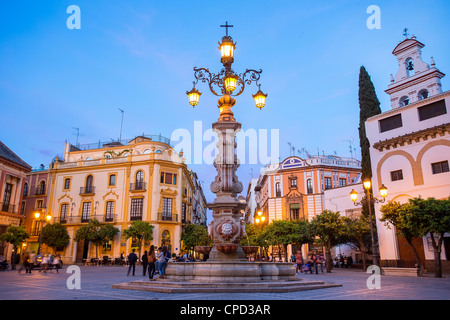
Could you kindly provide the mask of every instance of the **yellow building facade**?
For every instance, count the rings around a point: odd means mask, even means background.
[[[192,221],[193,175],[184,162],[183,156],[174,151],[168,139],[161,136],[140,136],[128,141],[76,146],[66,143],[63,159],[56,158],[51,167],[51,185],[48,202],[48,212],[52,215],[54,223],[59,222],[65,226],[71,239],[63,254],[63,263],[80,263],[96,257],[96,247],[88,243],[72,241],[78,228],[95,218],[102,224],[110,223],[120,230],[112,242],[99,249],[98,258],[107,256],[113,259],[128,255],[134,245],[131,240],[122,239],[122,231],[128,228],[133,220],[147,221],[154,226],[152,239],[145,239],[142,250],[148,250],[150,245],[159,246],[166,245],[172,253],[180,253],[180,248],[182,228],[187,221]]]

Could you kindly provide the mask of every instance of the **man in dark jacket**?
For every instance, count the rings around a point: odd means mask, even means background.
[[[128,277],[129,275],[132,267],[133,271],[133,277],[135,274],[135,264],[137,260],[138,259],[136,254],[135,253],[134,254],[135,250],[134,248],[132,251],[128,256],[129,267],[127,275]]]

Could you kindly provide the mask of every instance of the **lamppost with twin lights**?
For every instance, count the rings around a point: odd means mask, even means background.
[[[38,246],[37,254],[41,253],[40,252],[41,243],[42,233],[42,229],[46,222],[49,222],[52,218],[52,216],[50,214],[44,215],[43,212],[37,211],[34,213],[34,217],[37,222],[39,235]]]
[[[371,187],[371,180],[366,178],[363,182],[363,185],[366,192],[365,196],[360,200],[362,201],[357,202],[358,193],[353,189],[350,194],[352,200],[355,206],[363,205],[366,204],[369,209],[369,217],[371,233],[372,248],[372,252],[373,264],[379,267],[379,262],[378,251],[375,240],[372,216],[372,205],[376,203],[384,203],[386,199],[387,193],[387,189],[383,184],[379,189],[380,194],[382,198],[381,200],[376,198],[372,196],[370,191]]]

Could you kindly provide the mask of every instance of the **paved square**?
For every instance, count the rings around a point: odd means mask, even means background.
[[[126,290],[112,289],[113,284],[129,281],[133,279],[146,279],[142,274],[142,267],[137,265],[135,277],[127,276],[127,267],[81,266],[81,289],[68,289],[67,280],[72,274],[67,272],[67,265],[58,274],[54,271],[45,273],[34,270],[32,274],[20,273],[16,271],[6,271],[0,272],[0,300],[158,300],[314,300],[450,300],[450,276],[446,275],[440,279],[435,278],[431,275],[421,277],[381,276],[381,289],[368,289],[366,282],[370,275],[359,270],[345,269],[334,269],[332,273],[306,274],[298,275],[299,277],[310,280],[324,280],[330,282],[342,284],[342,287],[286,293],[217,293],[173,294]]]

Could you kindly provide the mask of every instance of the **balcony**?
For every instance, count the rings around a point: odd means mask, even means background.
[[[39,187],[34,190],[34,195],[45,195],[46,193],[45,187]]]
[[[178,214],[168,214],[158,213],[157,220],[159,221],[163,221],[178,222]]]
[[[100,223],[113,222],[117,222],[117,215],[115,214],[113,215],[100,215],[78,216],[71,216],[67,217],[63,216],[61,217],[57,217],[53,219],[53,223],[58,222],[62,224],[74,224],[87,223],[92,219],[97,219]]]
[[[147,187],[147,184],[144,182],[137,182],[135,183],[130,183],[130,187],[129,191],[134,192],[146,191]]]
[[[80,195],[94,195],[95,193],[95,187],[93,186],[86,186],[84,187],[80,187]]]
[[[12,204],[3,202],[1,202],[0,205],[0,210],[4,212],[13,213],[17,213],[16,210],[16,206]]]

